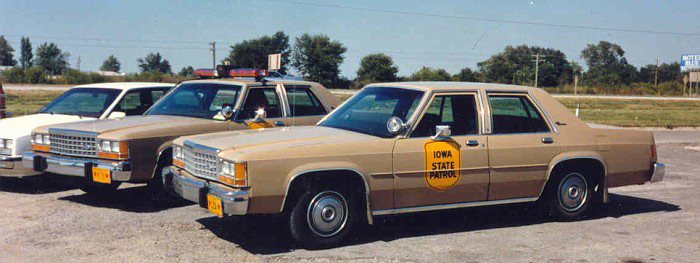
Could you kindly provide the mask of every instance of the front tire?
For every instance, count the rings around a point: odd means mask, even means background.
[[[564,176],[558,176],[556,180],[550,185],[549,196],[550,213],[556,218],[560,220],[567,221],[577,220],[586,214],[593,200],[594,192],[594,185],[590,178],[582,173],[575,171],[569,171],[561,174]]]
[[[359,212],[357,202],[355,197],[347,192],[329,189],[318,191],[307,191],[300,196],[289,215],[289,225],[291,236],[297,241],[310,248],[334,246],[339,244],[348,236],[355,225],[358,213]]]

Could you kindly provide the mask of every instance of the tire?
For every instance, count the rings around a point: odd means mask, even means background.
[[[147,182],[146,189],[149,195],[154,196],[166,195],[164,194],[165,190],[164,183],[162,178],[162,174],[163,166],[164,165],[158,164],[155,170],[155,172],[153,178]]]
[[[110,184],[105,184],[88,181],[83,183],[80,188],[84,192],[89,195],[97,197],[105,197],[110,195],[116,192],[117,188],[121,185],[121,182],[113,182]]]
[[[566,171],[559,174],[549,187],[548,192],[548,201],[551,215],[558,220],[567,221],[571,221],[579,219],[584,216],[592,205],[595,193],[594,188],[594,184],[588,175],[578,171]]]
[[[292,238],[299,242],[308,248],[320,248],[332,246],[336,246],[348,237],[357,222],[358,216],[360,213],[358,198],[348,192],[337,189],[323,189],[325,190],[307,191],[300,196],[296,201],[289,214],[289,227]]]

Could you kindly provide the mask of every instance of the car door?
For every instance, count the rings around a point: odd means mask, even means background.
[[[401,138],[396,141],[393,154],[394,192],[394,202],[395,208],[401,208],[467,202],[485,200],[487,196],[489,179],[487,138],[480,131],[480,101],[476,92],[469,92],[453,93],[436,93],[432,98],[411,132],[406,138]],[[446,140],[432,140],[437,125],[449,125],[453,134]]]
[[[555,129],[532,97],[527,93],[488,93],[487,100],[490,111],[491,131],[488,136],[489,146],[489,160],[491,171],[488,200],[494,200],[533,197],[538,196],[543,186],[550,161],[560,150]]]
[[[288,125],[294,126],[295,125],[314,125],[324,117],[329,112],[327,110],[319,98],[314,92],[310,85],[284,85],[285,95],[287,103],[289,106],[289,117],[287,121]]]
[[[240,125],[245,125],[245,127],[258,127],[253,122],[256,116],[256,112],[261,109],[265,111],[266,115],[265,121],[273,126],[286,126],[285,108],[282,102],[280,90],[275,86],[253,86],[248,88],[246,94],[239,110],[236,114],[235,120],[237,121],[236,129],[241,128]]]

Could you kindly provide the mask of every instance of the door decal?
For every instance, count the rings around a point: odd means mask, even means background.
[[[459,144],[453,141],[437,141],[429,140],[424,144],[425,154],[425,180],[427,185],[438,191],[443,191],[455,185],[458,181],[461,175],[461,154]]]

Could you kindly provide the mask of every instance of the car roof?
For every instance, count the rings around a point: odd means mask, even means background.
[[[172,83],[150,82],[112,82],[110,83],[96,83],[76,86],[73,88],[97,88],[112,89],[127,90],[140,88],[159,87],[172,87],[176,85]]]
[[[489,83],[467,82],[391,82],[389,83],[378,83],[367,85],[367,87],[398,87],[428,91],[446,91],[468,89],[494,91],[513,91],[517,92],[528,91],[535,88],[530,87],[513,85]]]
[[[257,84],[263,84],[251,78],[214,78],[212,79],[198,79],[185,81],[182,83],[209,83],[230,84],[244,85]],[[307,84],[305,85],[317,84],[316,82],[312,82],[299,80],[287,80],[275,79],[273,80],[266,81],[267,85],[286,84]]]

